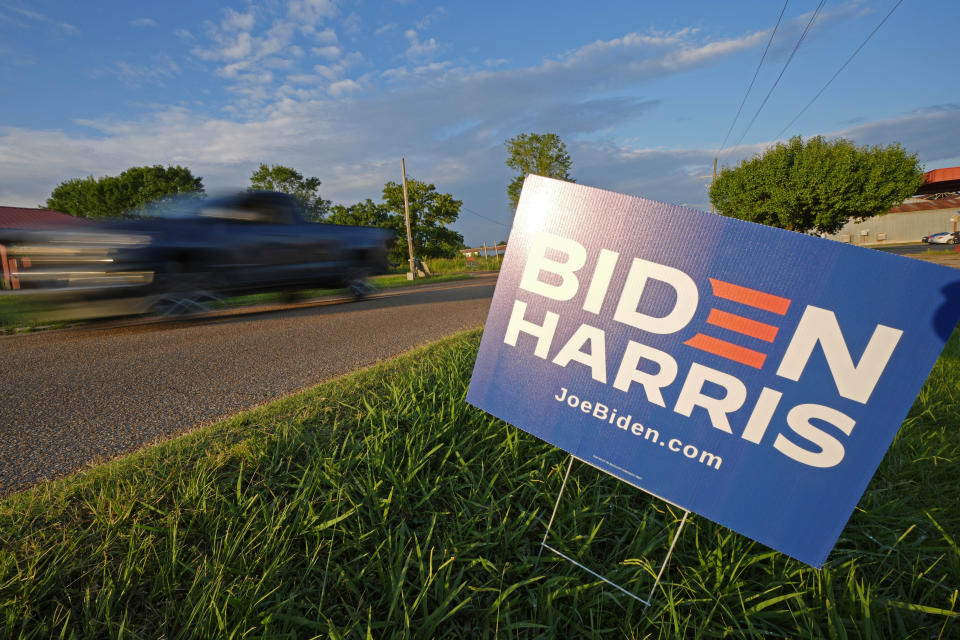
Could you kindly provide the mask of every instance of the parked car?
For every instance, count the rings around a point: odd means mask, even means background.
[[[388,246],[394,235],[383,229],[306,222],[296,199],[283,193],[252,191],[215,199],[177,198],[136,214],[133,218],[99,224],[53,230],[5,230],[0,233],[0,242],[12,262],[4,275],[10,289],[41,292],[67,300],[96,300],[137,297],[145,301],[146,308],[168,314],[197,309],[207,302],[228,295],[313,288],[348,288],[358,299],[368,291],[367,277],[386,270]]]
[[[938,244],[956,244],[960,243],[960,232],[953,231],[955,232],[943,232],[932,234],[928,236],[924,236],[921,240],[923,243]]]

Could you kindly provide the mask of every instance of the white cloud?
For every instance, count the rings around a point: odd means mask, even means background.
[[[238,78],[241,73],[247,71],[250,66],[247,61],[238,62],[230,64],[220,67],[216,72],[223,77],[233,79]]]
[[[12,6],[10,7],[4,7],[9,10],[27,19],[38,22],[53,22],[48,17],[43,14],[30,10],[19,7]]]
[[[0,19],[6,19],[23,28],[27,28],[33,23],[39,23],[52,26],[58,30],[71,35],[75,35],[79,33],[79,29],[74,25],[53,19],[44,14],[31,10],[9,5],[0,7]]]
[[[943,104],[915,111],[903,116],[859,124],[843,131],[828,133],[828,137],[838,136],[853,139],[859,144],[884,145],[899,141],[909,153],[917,153],[921,163],[925,164],[927,169],[941,168],[960,164],[960,105],[952,104]]]
[[[454,67],[452,63],[448,61],[434,62],[422,65],[418,65],[411,68],[407,67],[400,67],[388,69],[380,73],[383,77],[391,81],[397,81],[408,80],[413,77],[416,77],[434,82],[441,82],[451,77],[461,77],[465,74],[462,68]]]
[[[421,41],[419,33],[411,28],[404,33],[409,43],[406,54],[409,58],[423,58],[431,55],[438,49],[438,44],[435,38],[430,38],[425,41]]]
[[[249,56],[253,50],[253,38],[248,32],[239,32],[233,41],[218,51],[217,54],[220,59],[239,59]]]
[[[339,97],[357,92],[361,90],[360,84],[351,79],[345,79],[331,83],[328,88],[328,93],[334,97]]]
[[[285,80],[289,83],[304,85],[308,85],[317,84],[320,80],[319,76],[312,74],[291,74],[286,76]]]
[[[315,47],[311,49],[312,53],[316,56],[331,59],[338,59],[342,54],[341,49],[337,46],[327,46],[323,47]]]
[[[264,68],[269,69],[287,70],[292,69],[295,65],[295,61],[290,59],[277,57],[271,57],[269,58],[264,58],[260,63]]]
[[[290,84],[283,84],[276,90],[276,94],[281,100],[281,102],[291,102],[296,104],[308,101],[319,99],[323,97],[322,93],[318,89],[314,87],[294,86]]]
[[[258,40],[258,45],[257,56],[260,57],[272,55],[279,53],[291,46],[291,42],[294,36],[295,26],[291,23],[280,21],[276,21],[267,32],[264,37]]]
[[[308,27],[314,27],[320,24],[325,20],[334,17],[337,13],[337,3],[332,0],[289,0],[287,7],[287,11],[290,18],[302,25]]]
[[[422,18],[416,23],[416,31],[422,31],[431,25],[438,19],[448,14],[445,8],[441,6],[435,8]]]
[[[363,56],[358,52],[351,52],[334,63],[326,64],[319,64],[314,66],[314,72],[326,79],[332,81],[339,79],[345,72],[358,63],[363,60]]]
[[[304,55],[304,49],[293,42],[301,26],[291,21],[274,17],[266,31],[254,32],[257,22],[253,8],[244,14],[227,8],[219,24],[206,23],[206,29],[209,40],[207,44],[194,47],[190,53],[202,60],[221,64],[216,70],[217,75],[235,82],[228,89],[235,94],[243,96],[242,102],[224,108],[245,109],[269,102],[271,95],[262,85],[273,81],[272,69],[294,69],[296,59]],[[304,11],[311,9],[313,3],[297,5]]]
[[[341,70],[333,66],[327,65],[315,65],[314,70],[317,75],[327,80],[332,81],[336,80],[339,77]]]
[[[328,27],[320,31],[316,31],[313,35],[314,40],[318,43],[324,45],[332,45],[338,43],[338,38],[334,30]]]
[[[164,80],[175,78],[180,72],[180,67],[171,57],[165,54],[159,54],[152,57],[150,64],[137,64],[124,61],[118,61],[106,71],[118,77],[129,86],[138,87],[146,83],[160,83]]]
[[[381,75],[389,80],[400,80],[405,79],[411,75],[410,70],[406,67],[398,67],[384,70]]]
[[[363,26],[363,19],[355,12],[347,16],[342,22],[342,28],[344,32],[349,35],[356,35],[361,33]]]
[[[249,32],[253,29],[255,18],[252,10],[246,13],[240,13],[232,9],[228,8],[225,16],[220,25],[224,30]]]
[[[629,33],[622,37],[604,41],[596,41],[567,53],[555,60],[543,63],[545,69],[555,65],[570,69],[574,69],[612,64],[623,67],[624,71],[645,75],[675,72],[704,65],[736,52],[754,47],[766,41],[770,34],[764,30],[733,38],[703,43],[696,41],[696,30],[687,28],[673,33],[655,32],[647,34]]]
[[[385,34],[398,28],[397,24],[392,23],[390,24],[386,24],[379,27],[374,31],[375,35],[379,37]]]

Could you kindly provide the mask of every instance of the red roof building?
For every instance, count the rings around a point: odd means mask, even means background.
[[[944,209],[956,209],[960,208],[960,196],[944,198],[934,200],[920,199],[912,199],[908,200],[896,207],[891,208],[888,213],[904,213],[922,211],[930,211]]]
[[[72,225],[82,225],[89,224],[88,220],[52,210],[47,209],[0,206],[0,228],[45,228]]]
[[[853,244],[878,245],[886,243],[919,242],[922,237],[935,233],[956,230],[960,221],[960,194],[954,193],[960,190],[960,167],[930,170],[924,174],[924,183],[918,190],[916,196],[891,209],[885,214],[872,217],[861,222],[849,222],[836,234],[825,236],[832,239]],[[934,199],[927,199],[936,195],[948,196]]]
[[[960,191],[960,167],[953,167],[949,168],[937,169],[929,171],[924,174],[924,183],[918,190],[917,195],[925,195]]]

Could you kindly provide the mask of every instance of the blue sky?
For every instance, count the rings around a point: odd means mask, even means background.
[[[707,179],[784,4],[780,0],[719,2],[643,0],[439,3],[413,0],[274,0],[266,2],[71,2],[0,0],[0,205],[38,206],[60,181],[81,176],[115,175],[133,165],[182,164],[203,178],[208,191],[245,186],[259,162],[284,164],[322,180],[321,194],[342,205],[380,196],[384,182],[399,179],[401,155],[409,173],[464,201],[461,218],[454,226],[472,244],[506,239],[512,218],[505,191],[511,177],[503,141],[522,132],[557,133],[567,143],[577,182],[673,203],[708,208]],[[786,127],[896,4],[896,0],[826,0],[771,96],[746,131],[820,1],[789,0],[767,56],[719,162],[730,166],[791,135],[846,136],[861,144],[901,143],[929,169],[960,165],[960,91],[955,80],[960,3],[955,0],[905,0],[813,105],[790,128]]]

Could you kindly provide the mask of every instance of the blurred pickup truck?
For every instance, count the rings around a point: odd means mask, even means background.
[[[387,270],[387,253],[394,234],[382,229],[307,222],[296,199],[280,192],[250,191],[219,198],[178,197],[141,211],[129,218],[97,224],[40,230],[0,229],[0,247],[4,251],[3,274],[4,295],[36,295],[74,309],[96,302],[136,301],[134,312],[150,311],[171,315],[199,310],[221,297],[261,292],[288,291],[311,288],[346,288],[358,299],[368,292],[367,278]],[[97,312],[73,313],[89,316]]]

